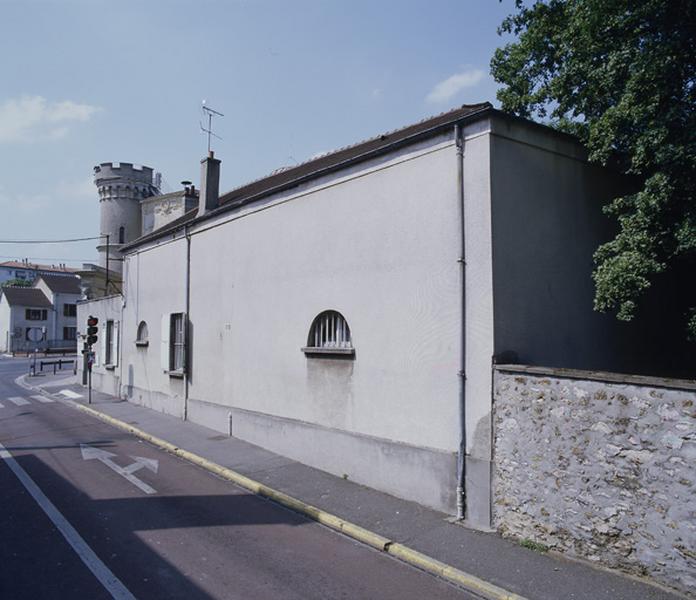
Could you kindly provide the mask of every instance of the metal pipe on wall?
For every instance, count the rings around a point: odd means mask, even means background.
[[[191,235],[188,225],[184,230],[186,241],[186,259],[185,282],[185,314],[183,326],[184,328],[184,397],[183,420],[188,420],[188,415],[189,384],[190,372],[189,358],[190,356],[190,330],[189,323],[190,301],[190,274],[191,252]]]
[[[466,364],[466,267],[465,254],[466,250],[465,237],[465,210],[464,177],[463,169],[464,163],[464,144],[460,125],[456,123],[454,131],[456,150],[457,172],[457,183],[460,224],[461,231],[460,236],[461,246],[458,261],[460,265],[461,312],[460,343],[459,398],[458,408],[460,437],[457,465],[456,512],[456,519],[461,520],[465,519],[466,506],[465,502],[466,476],[466,404],[465,400]]]

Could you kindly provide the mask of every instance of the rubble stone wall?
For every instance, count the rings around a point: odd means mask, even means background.
[[[505,535],[537,541],[555,549],[613,567],[650,576],[661,583],[692,593],[696,588],[696,385],[690,381],[671,381],[606,374],[514,366],[498,367],[494,376],[494,452],[493,515],[495,527]]]

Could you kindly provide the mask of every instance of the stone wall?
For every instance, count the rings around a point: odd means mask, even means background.
[[[494,421],[495,453],[493,495],[494,526],[505,535],[536,541],[558,550],[609,566],[649,576],[662,583],[692,593],[696,588],[696,386],[694,382],[672,381],[585,372],[498,365],[494,377],[495,417]]]

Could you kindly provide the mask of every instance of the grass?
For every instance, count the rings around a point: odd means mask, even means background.
[[[526,538],[519,541],[519,545],[525,548],[541,553],[545,553],[549,551],[549,546],[539,542],[537,542]]]

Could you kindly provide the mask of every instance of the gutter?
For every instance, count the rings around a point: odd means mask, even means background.
[[[458,409],[460,441],[458,451],[457,470],[456,505],[456,519],[461,521],[465,518],[466,494],[466,406],[465,398],[466,371],[466,276],[465,211],[464,178],[463,168],[464,164],[464,143],[460,124],[456,124],[454,130],[456,149],[457,173],[457,187],[460,223],[460,238],[461,244],[458,262],[460,266],[460,278],[461,300],[460,312],[461,316],[460,331],[460,369],[458,374],[459,378],[459,398]]]

